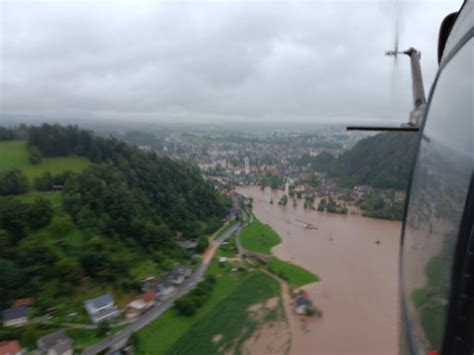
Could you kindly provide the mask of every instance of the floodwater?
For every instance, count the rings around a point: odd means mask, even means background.
[[[305,355],[398,355],[399,329],[398,258],[401,223],[375,219],[354,215],[340,215],[302,209],[304,200],[298,200],[298,207],[293,207],[291,199],[286,207],[277,204],[283,191],[260,190],[257,186],[237,188],[237,192],[254,199],[253,210],[257,218],[274,228],[282,238],[282,243],[272,249],[273,254],[284,260],[291,261],[315,273],[321,278],[321,282],[303,287],[310,295],[315,306],[322,310],[323,316],[302,321],[291,314],[289,320],[292,338],[290,354]],[[308,223],[318,229],[310,229],[304,228]],[[268,203],[272,197],[275,204]]]

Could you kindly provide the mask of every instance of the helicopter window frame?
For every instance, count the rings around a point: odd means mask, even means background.
[[[404,290],[403,263],[403,254],[406,230],[406,225],[412,191],[412,184],[419,155],[422,139],[429,140],[424,134],[428,116],[429,116],[433,97],[438,87],[439,81],[446,68],[456,56],[474,36],[474,29],[472,26],[456,43],[449,51],[443,59],[441,63],[430,91],[426,108],[423,114],[422,124],[420,128],[418,140],[416,146],[416,155],[413,160],[410,171],[403,217],[403,223],[401,232],[399,256],[399,264],[398,268],[399,276],[400,305],[403,328],[400,335],[406,338],[407,346],[411,354],[418,354],[417,348],[411,335],[413,327],[408,313],[407,300]],[[447,331],[448,321],[451,311],[451,293],[449,299],[449,306],[445,324],[444,337],[448,336]],[[464,223],[464,214],[461,219],[461,223]],[[454,271],[454,264],[450,270]],[[444,342],[441,350],[444,350]],[[456,25],[454,23],[453,29]]]

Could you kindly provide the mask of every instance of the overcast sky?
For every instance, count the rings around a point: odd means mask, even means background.
[[[393,47],[397,17],[400,30],[400,50],[413,46],[422,51],[422,67],[427,93],[437,69],[436,52],[438,28],[444,16],[460,7],[462,1],[398,2],[394,1],[289,1],[149,2],[144,1],[122,2],[1,2],[0,113],[37,115],[55,117],[96,117],[106,119],[169,121],[277,120],[326,122],[371,120],[406,121],[411,107],[411,86],[408,57],[400,57],[396,68],[392,58],[384,57],[384,51]]]

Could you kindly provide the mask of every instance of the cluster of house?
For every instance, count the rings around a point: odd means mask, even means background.
[[[72,339],[63,331],[58,331],[56,332],[39,338],[37,342],[38,349],[36,352],[37,354],[58,355],[72,355],[74,350]],[[28,321],[28,308],[33,305],[34,302],[32,298],[22,298],[14,301],[9,309],[7,309],[2,312],[3,318],[3,326],[8,327],[19,327],[25,325]],[[9,340],[7,341],[0,342],[0,355],[20,355],[27,354],[27,350],[22,348],[21,347],[17,340]]]
[[[142,295],[128,304],[125,311],[126,318],[133,318],[140,315],[160,300],[164,300],[174,293],[176,287],[182,284],[192,273],[192,268],[187,265],[178,265],[170,272],[165,275],[161,280],[155,277],[149,277],[145,280],[144,291]],[[98,297],[85,301],[83,305],[93,324],[98,324],[105,321],[110,321],[123,313],[115,305],[113,298],[110,294],[105,294]],[[58,355],[72,355],[74,351],[73,340],[63,331],[61,330],[54,333],[41,337],[37,342],[38,348],[37,354]],[[2,312],[4,326],[24,326],[28,321],[28,307],[33,304],[33,300],[29,298],[15,300],[10,308]],[[26,350],[21,348],[20,344],[15,340],[0,342],[0,355],[20,355],[27,354]]]
[[[138,316],[158,302],[166,299],[173,294],[177,286],[181,285],[192,273],[192,268],[187,265],[178,265],[171,271],[165,275],[160,279],[154,276],[147,277],[144,281],[143,289],[144,293],[139,297],[128,304],[126,308],[125,314],[127,318],[133,318]]]
[[[62,330],[60,330],[37,339],[37,349],[35,354],[42,355],[73,355],[74,351],[74,347],[73,340]],[[0,355],[25,355],[29,352],[20,346],[17,340],[11,340],[0,342]]]
[[[358,202],[362,200],[365,195],[369,193],[373,193],[375,190],[371,186],[365,185],[355,185],[353,189],[352,194],[351,194],[354,201],[354,202]]]

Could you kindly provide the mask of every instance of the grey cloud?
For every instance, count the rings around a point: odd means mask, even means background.
[[[327,120],[333,117],[356,120],[372,118],[405,121],[411,104],[409,61],[400,57],[396,73],[391,59],[383,56],[383,52],[392,46],[394,35],[395,9],[392,2],[336,2],[195,2],[125,3],[43,3],[1,2],[0,113],[9,114],[14,113],[97,116],[111,119],[117,117],[133,119],[137,117],[156,120],[178,117],[183,120],[226,119],[263,120]],[[401,49],[413,45],[422,51],[422,66],[427,88],[432,83],[436,69],[436,43],[438,27],[444,15],[460,7],[460,2],[439,2],[425,3],[401,3],[402,14]]]

